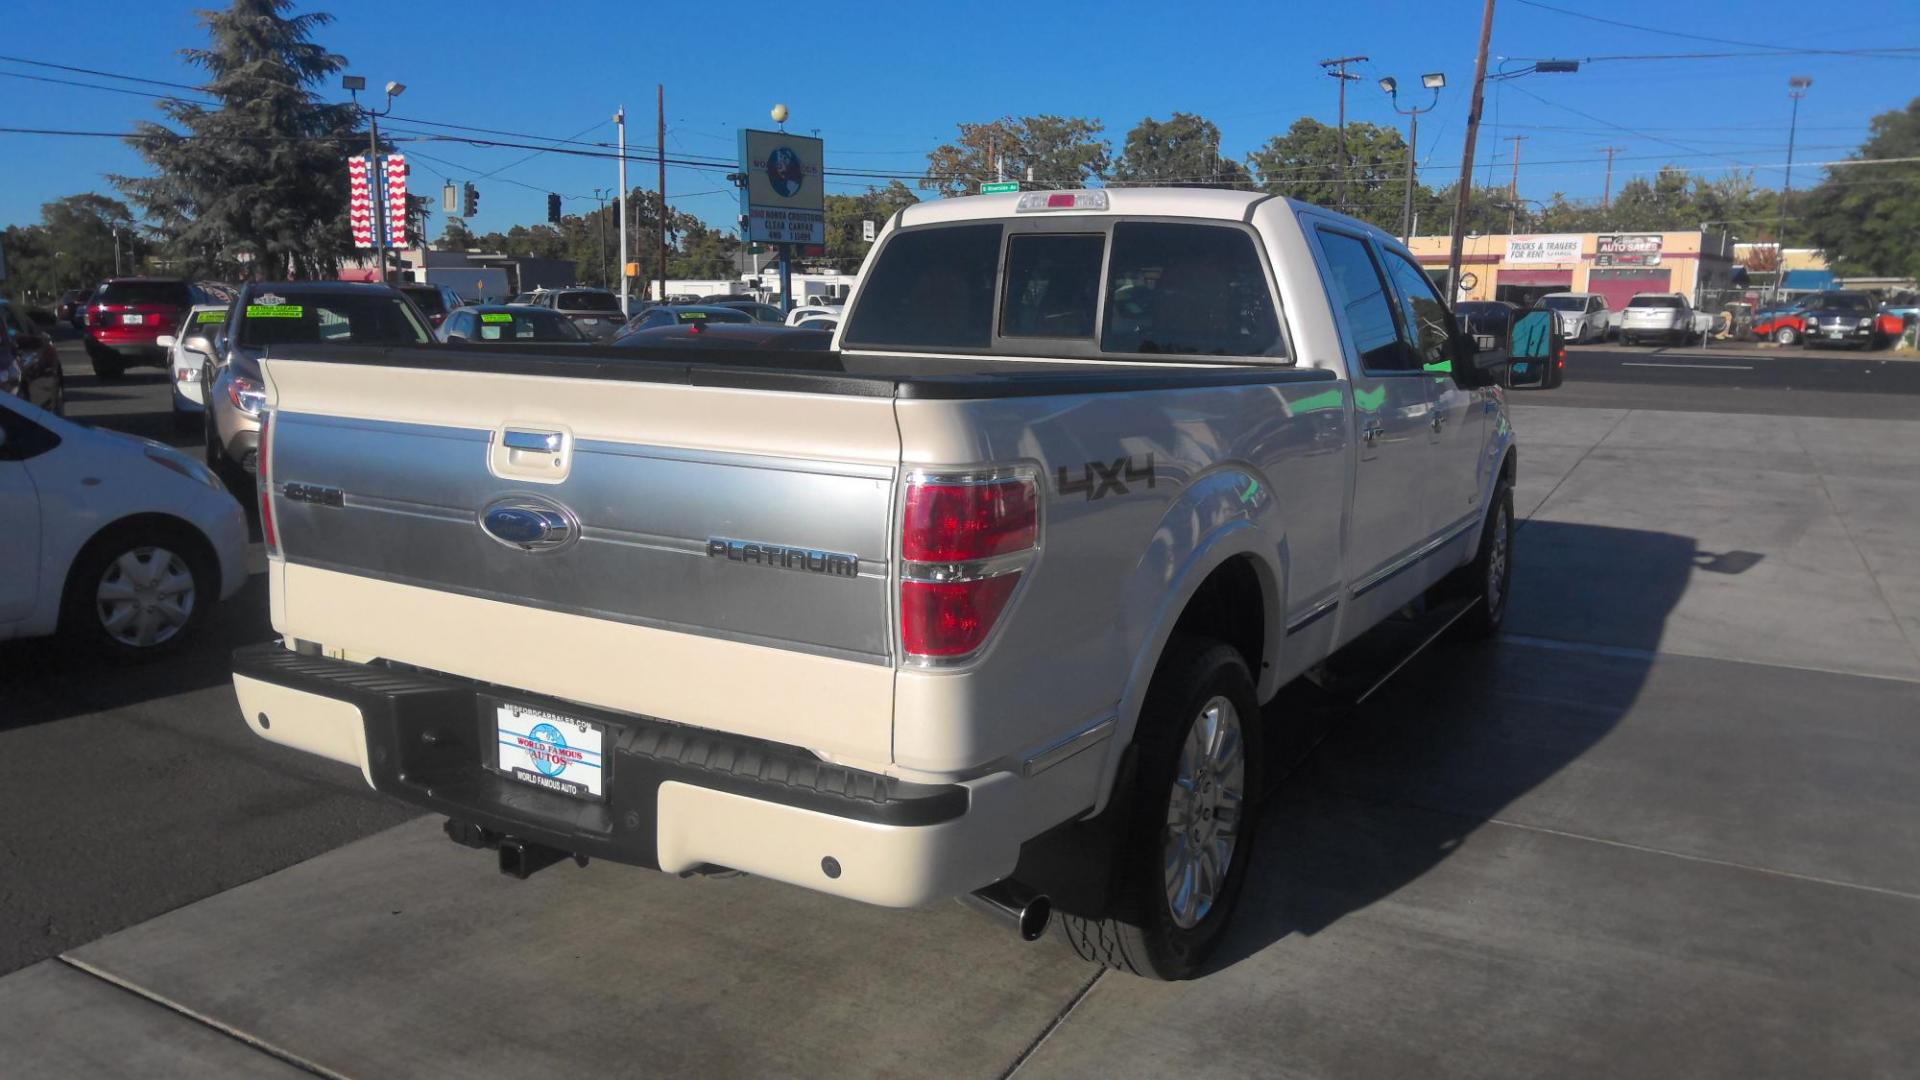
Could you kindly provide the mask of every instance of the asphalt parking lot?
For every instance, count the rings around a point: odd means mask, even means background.
[[[1618,351],[1578,351],[1564,392],[1514,396],[1521,450],[1515,606],[1497,643],[1434,648],[1339,723],[1266,808],[1240,922],[1211,975],[1185,984],[1154,984],[1089,968],[1053,940],[1030,945],[955,904],[911,912],[864,908],[755,878],[685,880],[614,866],[555,867],[524,883],[365,790],[358,774],[275,749],[244,731],[223,681],[224,650],[267,633],[259,588],[241,594],[204,647],[169,671],[93,672],[41,644],[1,644],[0,750],[16,763],[82,758],[84,768],[23,769],[0,792],[7,874],[0,884],[0,1059],[24,1076],[460,1076],[657,1073],[949,1076],[1898,1076],[1920,1063],[1920,394],[1794,368],[1717,373],[1686,356],[1581,383],[1582,365],[1618,370]],[[75,411],[146,434],[168,434],[163,384],[143,370],[122,387],[74,379]]]

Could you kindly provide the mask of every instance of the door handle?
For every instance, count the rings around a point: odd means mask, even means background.
[[[1445,411],[1437,408],[1430,413],[1429,425],[1432,431],[1437,434],[1441,432],[1446,416]]]
[[[513,450],[525,450],[546,453],[556,453],[562,446],[562,434],[558,432],[545,432],[521,430],[507,430],[503,436],[503,446]]]
[[[1362,429],[1362,441],[1366,446],[1371,447],[1375,445],[1383,434],[1385,429],[1383,424],[1377,421],[1372,421]]]

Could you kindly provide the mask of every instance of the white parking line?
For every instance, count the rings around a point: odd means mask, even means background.
[[[1622,362],[1620,366],[1633,367],[1668,368],[1723,370],[1754,370],[1752,365],[1736,365],[1680,363],[1644,362]]]

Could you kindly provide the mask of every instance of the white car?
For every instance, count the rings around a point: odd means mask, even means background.
[[[247,521],[240,505],[204,463],[158,443],[75,424],[17,399],[0,398],[0,522],[4,522],[4,561],[0,563],[0,639],[61,633],[114,659],[137,659],[171,652],[203,624],[215,604],[237,592],[247,579]]]
[[[1556,316],[1563,336],[1572,344],[1604,340],[1607,336],[1612,317],[1604,298],[1598,294],[1565,292],[1547,294],[1541,298],[1541,303]]]
[[[173,419],[178,430],[193,430],[199,428],[205,408],[201,378],[201,371],[213,350],[212,338],[225,324],[229,308],[228,304],[200,304],[192,307],[176,335],[162,335],[155,343],[168,350],[167,369],[169,373]]]
[[[836,328],[844,310],[843,305],[802,305],[796,307],[786,315],[786,326],[832,329]]]

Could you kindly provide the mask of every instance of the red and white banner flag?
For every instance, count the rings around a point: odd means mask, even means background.
[[[384,155],[382,163],[385,185],[381,208],[386,214],[387,242],[390,247],[407,247],[408,166],[403,155]],[[376,210],[367,158],[364,154],[348,158],[350,189],[350,219],[355,247],[370,248],[375,246],[374,214]]]
[[[348,159],[350,187],[350,219],[355,247],[370,248],[374,246],[372,207],[372,199],[369,184],[368,165],[366,156],[353,156]]]

